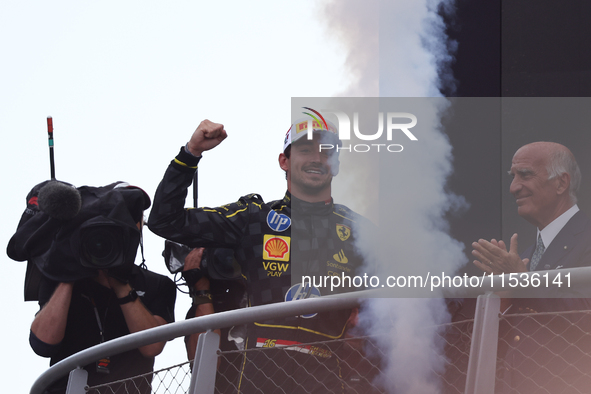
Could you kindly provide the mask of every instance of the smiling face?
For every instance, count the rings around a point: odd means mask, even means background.
[[[315,134],[313,139],[309,140],[304,138],[291,145],[291,150],[289,159],[284,153],[280,155],[279,160],[281,168],[286,171],[288,184],[288,190],[296,197],[309,202],[325,201],[331,198],[331,186],[332,178],[338,173],[338,158],[333,149],[320,151],[319,146],[320,140],[320,136]]]
[[[568,196],[568,184],[570,179],[567,173],[549,180],[548,163],[552,154],[552,146],[547,143],[533,143],[520,148],[514,155],[511,168],[509,172],[513,179],[511,183],[510,190],[516,200],[519,215],[536,226],[541,230],[573,205]]]

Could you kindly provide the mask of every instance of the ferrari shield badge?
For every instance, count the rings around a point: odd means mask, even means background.
[[[340,241],[345,241],[350,237],[351,233],[351,228],[342,224],[337,224],[336,226],[336,230],[338,237],[342,240]]]

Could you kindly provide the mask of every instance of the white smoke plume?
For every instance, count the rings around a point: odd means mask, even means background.
[[[409,275],[428,272],[451,275],[464,263],[463,245],[450,237],[444,215],[465,202],[459,197],[446,193],[446,180],[452,172],[452,148],[441,127],[440,116],[450,104],[441,96],[440,89],[453,87],[453,76],[448,72],[456,45],[447,39],[441,11],[453,12],[453,2],[444,0],[377,0],[369,1],[347,0],[324,1],[322,17],[327,23],[327,30],[338,38],[347,48],[347,65],[354,82],[343,90],[341,95],[363,97],[417,97],[398,101],[379,100],[379,108],[385,111],[407,107],[406,111],[416,114],[419,119],[418,141],[405,141],[403,153],[380,153],[360,165],[357,154],[341,153],[341,178],[346,177],[348,181],[345,185],[339,184],[343,179],[335,178],[334,195],[356,196],[355,201],[370,202],[364,206],[350,204],[354,208],[379,223],[379,236],[359,242],[368,263],[366,270],[383,278],[389,275]],[[368,299],[361,314],[361,324],[369,335],[377,335],[379,348],[387,355],[378,382],[389,392],[400,394],[414,393],[435,394],[440,392],[437,374],[443,371],[442,343],[437,327],[450,319],[444,300],[435,298]],[[347,164],[347,156],[352,159],[353,164]],[[440,97],[429,99],[417,99],[421,97]],[[360,179],[351,181],[352,174]]]
[[[462,199],[445,192],[445,181],[452,171],[451,158],[451,147],[447,138],[440,130],[439,113],[448,100],[442,98],[418,99],[409,100],[413,104],[408,111],[416,115],[422,127],[417,127],[416,133],[418,141],[403,142],[404,151],[399,153],[379,153],[379,165],[369,170],[367,174],[378,178],[375,188],[370,193],[377,196],[379,211],[378,234],[362,232],[368,239],[359,238],[359,246],[366,260],[366,273],[380,277],[380,283],[384,283],[388,276],[404,277],[446,274],[450,276],[464,263],[463,245],[449,236],[447,224],[443,217],[445,213],[464,203]],[[443,345],[438,326],[449,321],[450,316],[437,288],[431,294],[434,298],[412,298],[418,296],[409,288],[405,298],[369,299],[364,305],[361,316],[361,324],[367,334],[375,336],[378,346],[387,357],[382,368],[381,385],[393,393],[418,393],[433,394],[438,393],[440,388],[437,373],[444,372]],[[398,108],[410,99],[380,99],[381,107]]]
[[[440,14],[453,16],[454,0],[324,0],[319,5],[320,20],[326,24],[327,34],[341,43],[346,49],[345,68],[349,71],[351,83],[335,96],[342,97],[432,97],[441,96],[440,89],[447,88],[450,92],[454,91],[454,80],[449,68],[453,60],[453,54],[456,49],[456,43],[447,39],[444,21]]]
[[[379,97],[379,65],[377,60],[379,49],[379,29],[378,18],[381,1],[375,0],[362,1],[358,0],[328,0],[321,3],[320,7],[321,21],[327,25],[326,29],[329,35],[336,39],[346,47],[345,67],[349,73],[352,81],[338,96],[347,97]]]

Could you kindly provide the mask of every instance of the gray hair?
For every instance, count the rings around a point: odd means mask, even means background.
[[[577,204],[577,195],[581,182],[581,173],[578,165],[572,153],[567,149],[555,149],[550,156],[547,166],[547,171],[549,175],[548,179],[552,179],[567,172],[570,176],[569,195],[572,203]]]

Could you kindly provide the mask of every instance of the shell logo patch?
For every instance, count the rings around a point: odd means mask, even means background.
[[[345,241],[350,237],[351,233],[351,228],[345,225],[341,224],[337,224],[336,227],[336,231],[338,236],[341,241]]]
[[[264,235],[263,252],[263,260],[270,260],[289,261],[290,257],[290,237],[277,236],[276,235]]]

